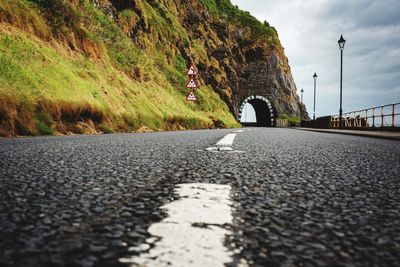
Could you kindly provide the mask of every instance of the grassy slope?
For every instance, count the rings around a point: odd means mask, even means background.
[[[45,134],[74,132],[79,133],[98,131],[108,132],[137,130],[145,126],[153,129],[204,128],[213,126],[212,118],[216,118],[228,127],[238,126],[226,106],[209,86],[203,86],[198,92],[200,101],[193,105],[185,101],[187,90],[183,89],[185,78],[183,74],[186,64],[179,54],[171,54],[169,62],[162,55],[162,51],[157,55],[138,49],[117,25],[87,1],[80,1],[79,7],[67,4],[62,14],[52,15],[52,21],[46,14],[46,9],[38,1],[16,0],[0,0],[0,15],[2,21],[0,25],[0,135],[27,134]],[[176,31],[164,32],[166,38],[187,38],[185,31],[173,20]],[[165,19],[157,15],[158,13],[143,0],[153,24],[162,25]],[[135,19],[134,14],[120,13],[127,21]],[[167,36],[173,34],[179,36]]]

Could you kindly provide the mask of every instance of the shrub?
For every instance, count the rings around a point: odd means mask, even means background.
[[[301,122],[301,118],[296,116],[294,116],[287,114],[282,114],[284,115],[280,115],[276,118],[281,119],[283,119],[288,121],[288,123],[296,123]]]
[[[39,134],[44,135],[53,135],[54,133],[52,127],[53,129],[54,122],[50,114],[43,112],[36,114],[35,118],[36,124],[36,126],[39,132]]]
[[[104,133],[105,134],[110,134],[114,133],[113,129],[112,129],[108,126],[104,124],[103,124],[99,125],[99,127],[100,131]]]

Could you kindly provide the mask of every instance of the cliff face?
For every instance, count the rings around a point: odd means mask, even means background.
[[[305,107],[300,104],[287,60],[275,29],[266,22],[259,22],[247,12],[241,11],[227,0],[20,0],[14,1],[0,0],[0,118],[0,136],[22,135],[112,132],[205,128],[238,126],[235,120],[240,104],[250,94],[267,95],[278,115],[285,114],[308,118]],[[198,101],[192,105],[184,100],[188,92],[184,87],[187,80],[185,69],[190,62],[195,62],[200,72],[201,89],[196,92]]]
[[[232,6],[230,2],[225,0],[208,1],[204,0],[196,1],[140,1],[95,0],[95,4],[118,23],[122,23],[118,14],[127,10],[132,10],[135,14],[136,20],[127,28],[127,32],[138,46],[155,53],[153,44],[147,45],[146,40],[159,43],[163,46],[173,50],[172,57],[181,54],[187,62],[194,61],[201,72],[204,83],[210,85],[230,107],[231,112],[237,115],[241,102],[250,94],[268,95],[278,115],[287,114],[307,119],[308,115],[305,106],[300,103],[295,84],[291,74],[289,64],[279,40],[276,30],[266,22],[262,23],[254,19],[251,15]],[[175,27],[174,22],[179,24],[186,36],[182,39],[178,35],[171,39],[172,36],[160,36],[157,29],[160,25],[151,25],[152,16],[146,17],[146,4],[158,11],[165,19],[169,27]],[[170,21],[169,17],[175,17],[178,21]],[[166,60],[173,60],[168,54]]]

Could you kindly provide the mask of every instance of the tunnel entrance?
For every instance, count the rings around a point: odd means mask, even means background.
[[[239,122],[244,126],[265,127],[271,127],[275,126],[274,123],[274,111],[271,104],[270,104],[269,100],[264,97],[260,96],[251,96],[244,100],[241,106],[240,111],[238,118]]]

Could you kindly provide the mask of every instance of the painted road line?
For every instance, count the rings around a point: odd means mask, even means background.
[[[228,152],[233,152],[234,150],[230,147],[225,147],[219,146],[221,147],[210,147],[206,149],[206,151],[213,152],[219,151]]]
[[[215,144],[218,146],[232,146],[234,140],[237,134],[233,133],[229,133],[231,134],[228,134],[221,139],[218,143]]]
[[[224,244],[224,240],[228,235],[232,235],[231,231],[223,227],[232,224],[232,203],[230,199],[231,189],[230,185],[222,185],[197,183],[195,184],[183,184],[177,185],[176,192],[180,196],[179,200],[170,203],[163,206],[162,209],[168,213],[168,217],[158,223],[153,224],[148,230],[151,235],[158,238],[150,244],[145,244],[129,250],[134,251],[140,251],[140,247],[146,249],[138,257],[124,258],[120,259],[120,262],[130,264],[134,266],[183,267],[223,266],[233,261],[232,254]]]
[[[238,130],[233,133],[241,133],[245,131],[246,130]]]

